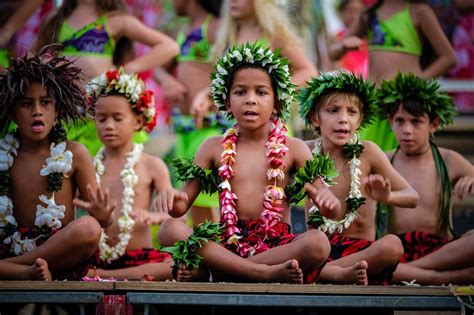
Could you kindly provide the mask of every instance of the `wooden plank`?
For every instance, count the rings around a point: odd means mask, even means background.
[[[0,281],[0,291],[10,291],[14,290],[19,291],[110,291],[114,289],[114,282],[94,282],[72,281]]]
[[[307,294],[332,295],[336,294],[343,295],[398,295],[421,296],[452,296],[449,287],[417,287],[395,286],[384,287],[380,286],[331,285],[303,285],[281,284],[265,284],[243,283],[198,283],[162,282],[119,282],[115,282],[115,290],[124,291],[151,291],[194,292],[218,292],[223,293],[227,292],[242,293],[267,293],[274,294],[278,293],[295,294]]]

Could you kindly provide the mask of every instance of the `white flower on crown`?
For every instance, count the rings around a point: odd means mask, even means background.
[[[250,49],[247,46],[245,49],[244,47],[244,52],[246,59],[249,63],[254,63],[254,58],[252,54]]]
[[[228,73],[222,66],[218,65],[217,68],[218,73],[222,75],[227,75]]]
[[[46,176],[53,173],[61,173],[65,174],[72,169],[72,163],[73,155],[71,151],[65,151],[66,147],[66,142],[62,142],[57,145],[56,146],[53,142],[50,147],[51,153],[51,157],[46,159],[46,165],[41,169],[40,174],[42,176]]]
[[[235,58],[239,61],[238,62],[242,61],[243,57],[242,56],[238,50],[234,50],[234,51],[231,56],[234,58]]]

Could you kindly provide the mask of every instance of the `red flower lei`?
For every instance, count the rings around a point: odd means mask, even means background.
[[[283,169],[285,165],[283,158],[288,150],[286,143],[286,128],[279,118],[276,117],[271,119],[269,136],[265,145],[268,162],[270,167],[267,172],[268,181],[273,181],[273,184],[265,187],[263,209],[260,215],[258,231],[252,232],[262,234],[267,238],[277,236],[277,233],[274,228],[280,221],[282,216],[280,212],[283,211],[282,205],[285,198],[284,188],[277,186],[277,180],[283,181],[285,175]],[[256,246],[251,246],[247,241],[241,241],[240,229],[236,226],[238,219],[235,201],[239,199],[236,194],[231,191],[230,179],[234,176],[232,165],[235,160],[236,152],[236,144],[239,134],[237,127],[235,126],[226,131],[222,145],[224,150],[221,156],[222,165],[219,169],[219,175],[224,179],[219,187],[222,189],[219,195],[219,199],[221,211],[221,220],[225,225],[225,231],[223,236],[227,241],[225,244],[226,247],[237,252],[240,256],[245,257],[251,256],[266,246],[261,239]]]

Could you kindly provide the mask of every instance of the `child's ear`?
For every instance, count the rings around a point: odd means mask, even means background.
[[[440,121],[438,117],[434,119],[434,120],[430,122],[430,127],[431,133],[433,133],[437,131],[440,126],[441,122],[440,124]]]
[[[144,124],[144,120],[143,115],[136,115],[136,122],[134,130],[137,131],[139,131],[143,128]]]
[[[312,112],[311,114],[310,112],[310,117],[312,126],[315,127],[320,127],[320,125],[319,118],[317,113]]]

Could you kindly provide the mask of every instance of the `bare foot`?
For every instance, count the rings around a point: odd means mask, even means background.
[[[175,279],[179,282],[190,282],[197,281],[208,282],[209,280],[209,273],[207,270],[203,269],[196,269],[189,267],[184,266],[186,265],[180,265],[178,270],[177,273],[177,279]]]
[[[298,284],[303,284],[303,273],[301,269],[297,260],[293,259],[278,265],[273,265],[269,266],[269,282],[276,282]]]
[[[368,279],[367,272],[368,264],[364,259],[348,267],[343,267],[336,265],[330,263],[325,266],[321,274],[321,279],[326,283],[334,283],[351,284],[368,285]]]
[[[48,267],[48,263],[43,259],[38,257],[35,261],[34,267],[34,271],[32,274],[32,279],[37,280],[47,281],[51,281],[52,280],[52,276],[50,271]]]
[[[367,285],[368,283],[368,278],[367,273],[368,263],[364,260],[362,260],[349,267],[343,268],[342,267],[341,274],[341,278],[346,279],[347,283],[351,283],[362,285]]]

